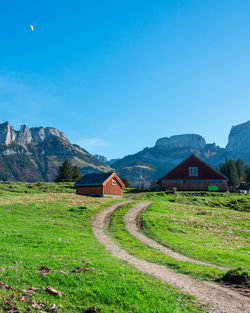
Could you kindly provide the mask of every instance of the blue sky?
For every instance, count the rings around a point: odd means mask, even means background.
[[[18,129],[22,123],[31,126],[53,126],[65,132],[73,143],[78,143],[91,152],[105,155],[109,158],[119,157],[136,152],[147,146],[153,146],[156,140],[161,137],[187,133],[197,133],[203,136],[207,142],[214,142],[225,147],[231,126],[247,121],[250,115],[250,1],[232,0],[206,0],[138,1],[134,0],[78,1],[30,1],[8,0],[0,3],[0,122],[8,121]],[[34,25],[34,32],[29,31],[29,24]]]

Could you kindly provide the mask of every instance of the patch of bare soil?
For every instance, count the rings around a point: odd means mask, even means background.
[[[90,268],[84,267],[80,267],[79,265],[76,269],[71,271],[73,273],[78,273],[90,271],[94,270],[94,267],[88,267]]]
[[[220,282],[222,282],[224,287],[230,288],[235,290],[243,295],[250,297],[250,282],[249,275],[245,270],[245,272],[240,268],[236,268],[238,269],[233,269],[228,271],[219,281]]]
[[[248,298],[230,289],[226,288],[214,283],[198,281],[184,274],[178,274],[164,266],[148,262],[144,260],[138,259],[114,243],[105,233],[105,227],[107,224],[107,220],[117,208],[128,203],[129,202],[123,202],[114,204],[108,207],[96,215],[95,216],[92,222],[92,229],[98,241],[106,247],[106,248],[112,255],[124,260],[139,270],[153,276],[178,288],[184,292],[193,296],[201,303],[209,306],[208,312],[213,313],[249,313],[250,301]]]
[[[83,311],[83,313],[95,313],[100,312],[100,308],[98,307],[91,307]]]
[[[2,297],[4,301],[1,308],[6,312],[11,313],[20,313],[22,312],[27,313],[33,311],[32,309],[41,313],[44,312],[48,312],[57,313],[58,309],[55,304],[47,304],[45,301],[41,300],[37,301],[34,299],[32,299],[32,297],[38,290],[38,288],[32,287],[22,290],[16,290],[11,287],[10,286],[3,283],[1,283],[0,288],[3,288],[15,292],[15,294],[11,294],[6,297],[4,296]],[[50,287],[46,288],[42,288],[46,291],[52,294],[61,295],[61,291],[56,291],[54,288]],[[24,312],[22,308],[22,310],[18,308],[17,300],[21,301],[25,304],[26,308]]]
[[[50,286],[48,287],[42,287],[43,290],[48,293],[53,295],[57,295],[61,297],[62,293],[62,291],[58,291],[54,288]]]
[[[39,272],[40,270],[39,275],[44,276],[48,275],[50,273],[51,269],[50,269],[46,266],[41,266],[39,270]]]

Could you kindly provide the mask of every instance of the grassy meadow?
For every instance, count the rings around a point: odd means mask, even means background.
[[[16,183],[0,183],[0,312],[85,312],[88,308],[93,307],[101,312],[179,312],[190,312],[198,313],[204,311],[194,303],[194,299],[155,279],[139,272],[122,261],[110,255],[103,246],[99,244],[92,233],[90,221],[94,214],[116,200],[104,198],[93,198],[75,195],[71,184],[56,184],[36,183],[32,184]]]
[[[250,249],[249,233],[250,225],[249,213],[221,207],[212,207],[194,204],[186,204],[159,200],[150,207],[142,216],[143,231],[149,236],[176,251],[187,256],[204,261],[228,267],[240,267],[247,269],[250,263],[250,257],[249,253]]]

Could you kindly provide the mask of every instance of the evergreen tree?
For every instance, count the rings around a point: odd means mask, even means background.
[[[240,180],[238,174],[237,168],[234,161],[231,158],[229,161],[229,177],[228,177],[231,182],[234,186],[238,186],[240,182]]]
[[[130,180],[126,177],[124,177],[121,179],[124,184],[126,188],[131,188],[132,186]]]
[[[241,180],[245,180],[246,176],[246,169],[244,163],[245,162],[240,159],[238,159],[235,164],[237,169],[238,175]]]
[[[157,181],[153,180],[152,180],[150,184],[150,188],[151,190],[155,190],[155,189],[157,186]]]
[[[66,161],[64,161],[62,165],[59,169],[58,174],[54,181],[57,182],[71,182],[73,180],[72,165],[67,159]]]
[[[82,175],[77,165],[73,167],[72,172],[72,181],[75,182],[79,180],[82,176]]]
[[[157,185],[157,181],[156,180],[152,180],[150,186],[152,187],[156,187]]]
[[[219,171],[228,178],[229,178],[229,160],[226,160],[226,162],[221,164],[220,163]]]
[[[220,172],[225,175],[234,186],[238,186],[240,183],[240,179],[238,173],[237,167],[234,161],[235,160],[229,159],[231,160],[226,160],[226,162],[220,165]]]
[[[246,166],[245,170],[246,174],[246,183],[250,183],[250,166]]]

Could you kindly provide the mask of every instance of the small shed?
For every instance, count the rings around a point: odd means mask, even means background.
[[[195,155],[192,155],[189,157],[168,173],[163,177],[159,179],[157,183],[161,190],[171,190],[175,187],[177,190],[190,191],[219,191],[224,192],[228,191],[228,179],[222,174],[207,164]]]
[[[75,183],[76,193],[80,195],[99,196],[122,196],[125,185],[117,175],[117,174],[113,172],[108,172],[110,173],[93,173],[85,174],[79,181]]]

